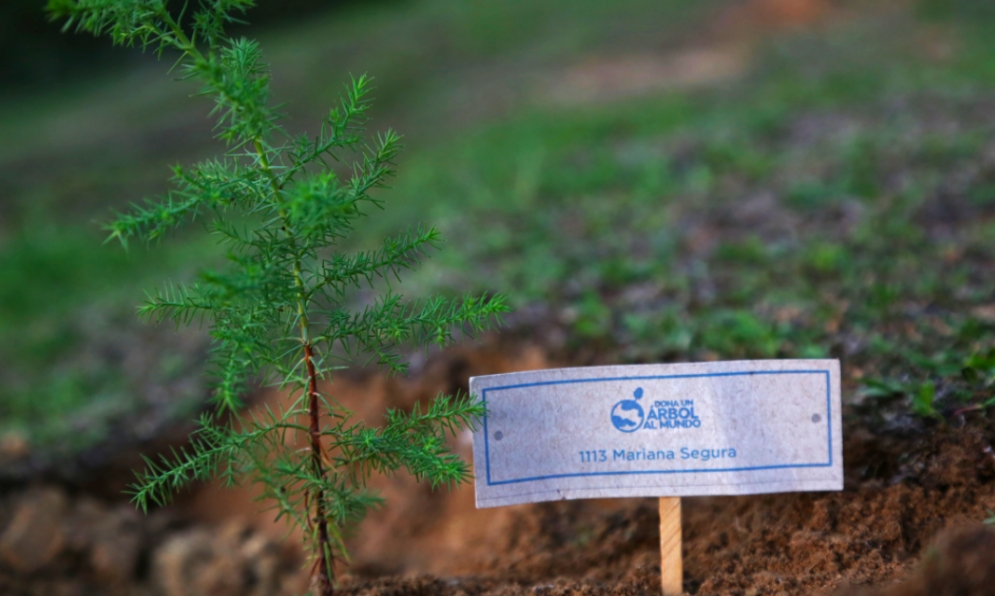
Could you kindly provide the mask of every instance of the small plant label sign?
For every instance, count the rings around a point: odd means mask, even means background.
[[[469,388],[485,406],[486,412],[473,437],[477,508],[564,499],[652,496],[734,495],[776,492],[841,490],[843,485],[839,362],[835,360],[761,360],[745,361],[569,368],[473,377]]]
[[[569,368],[473,377],[469,387],[486,411],[474,434],[475,501],[479,508],[564,499],[660,496],[661,587],[665,596],[684,592],[681,552],[681,495],[733,495],[796,491],[830,491],[843,489],[840,372],[838,360],[763,360],[748,361]]]

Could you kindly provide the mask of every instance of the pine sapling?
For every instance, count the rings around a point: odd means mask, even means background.
[[[132,489],[134,502],[142,509],[163,504],[190,481],[219,477],[229,486],[247,482],[261,485],[265,500],[283,517],[304,529],[318,595],[333,594],[335,559],[345,555],[342,531],[380,501],[365,485],[372,472],[390,473],[403,468],[434,487],[462,482],[470,476],[466,464],[447,448],[446,436],[473,422],[483,411],[469,396],[438,396],[426,410],[388,411],[383,426],[372,428],[351,419],[349,411],[322,390],[332,373],[357,357],[369,358],[393,373],[406,370],[399,350],[406,346],[450,343],[457,331],[473,333],[491,326],[506,308],[502,297],[431,298],[408,303],[390,287],[403,270],[413,267],[440,238],[435,228],[422,228],[384,241],[376,251],[345,252],[339,247],[370,207],[381,207],[378,191],[392,174],[401,139],[392,130],[365,140],[370,84],[366,76],[353,79],[339,105],[330,110],[316,136],[286,134],[269,97],[269,75],[256,42],[228,37],[224,29],[253,4],[252,0],[200,0],[169,7],[166,0],[49,0],[49,14],[75,30],[110,35],[113,42],[176,55],[179,73],[202,84],[202,93],[214,99],[218,136],[228,147],[222,158],[174,168],[170,192],[132,208],[107,226],[110,237],[123,243],[160,241],[172,228],[200,217],[228,250],[225,268],[202,270],[194,283],[169,285],[151,295],[139,312],[151,321],[207,325],[213,340],[216,414],[202,416],[188,448],[147,464]],[[284,388],[294,398],[283,410],[246,415],[241,408],[245,394],[259,381]],[[355,289],[379,282],[380,297],[359,310],[351,308]],[[342,177],[329,165],[352,159],[350,175]]]

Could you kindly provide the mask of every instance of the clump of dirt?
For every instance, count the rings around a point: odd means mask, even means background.
[[[302,561],[299,552],[236,520],[227,520],[212,528],[193,527],[174,511],[161,510],[145,517],[127,503],[108,503],[84,494],[73,494],[52,485],[28,488],[0,497],[0,594],[22,596],[202,596],[271,596],[300,593],[306,584],[300,573]]]
[[[896,586],[880,590],[870,590],[859,592],[858,596],[985,596],[991,594],[995,586],[995,567],[992,553],[995,553],[995,531],[991,527],[975,526],[954,527],[943,533],[925,552],[920,566],[908,581]]]

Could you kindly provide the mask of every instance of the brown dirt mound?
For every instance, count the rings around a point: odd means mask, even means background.
[[[846,489],[840,493],[812,493],[684,499],[685,591],[694,594],[784,594],[817,593],[893,582],[908,572],[927,543],[944,528],[982,520],[995,505],[995,457],[990,446],[995,434],[989,418],[979,415],[959,428],[911,421],[885,432],[852,407],[845,412],[845,451]],[[353,564],[343,570],[345,594],[656,594],[659,590],[659,543],[656,501],[650,498],[559,502],[481,510],[474,508],[472,485],[452,492],[433,492],[404,475],[375,483],[387,498],[387,508],[371,515],[351,540]],[[536,349],[505,346],[445,355],[429,363],[419,381],[386,380],[376,375],[339,380],[338,395],[373,423],[384,406],[408,407],[441,391],[462,387],[473,374],[550,366]],[[469,442],[460,437],[455,447],[469,457]],[[200,504],[220,497],[210,491],[200,494]],[[231,512],[233,492],[217,507]],[[994,550],[985,559],[995,568]]]
[[[685,591],[692,594],[774,594],[845,593],[867,585],[889,584],[907,573],[926,544],[942,529],[980,521],[995,504],[995,463],[990,452],[991,427],[985,419],[959,429],[941,427],[904,436],[875,436],[857,429],[851,419],[846,448],[847,478],[844,492],[685,499],[684,528]],[[453,537],[440,535],[454,520],[441,518],[439,525],[421,517],[419,551],[446,553],[444,561],[429,565],[440,574],[469,574],[468,578],[448,580],[426,577],[365,580],[353,576],[345,585],[345,594],[654,594],[660,591],[656,502],[651,499],[630,500],[557,502],[467,513],[463,525],[474,529],[459,549],[434,547]],[[983,547],[995,539],[982,530],[947,534],[926,551],[924,568],[910,580],[909,586],[881,593],[885,596],[912,594],[995,594],[995,582],[983,583],[995,571],[995,549]],[[942,591],[933,586],[955,576],[959,579]],[[459,492],[443,500],[470,498]]]
[[[959,426],[890,419],[888,430],[856,407],[845,408],[845,491],[838,493],[804,493],[684,499],[683,517],[685,592],[691,594],[859,594],[863,596],[966,595],[995,594],[995,537],[978,525],[995,507],[995,426],[989,416],[976,412]],[[433,492],[403,475],[374,483],[387,499],[387,507],[370,515],[350,540],[353,563],[340,569],[342,594],[356,596],[564,594],[622,595],[659,593],[659,540],[655,499],[565,501],[481,510],[474,508],[472,485],[450,492]],[[87,497],[62,494],[43,498],[30,491],[0,499],[0,594],[47,594],[73,577],[73,594],[291,594],[304,578],[297,540],[259,511],[250,490],[226,491],[207,485],[178,508],[145,518],[128,513],[128,506],[83,502]],[[430,360],[416,379],[398,379],[369,374],[338,378],[331,392],[373,424],[387,407],[408,408],[440,392],[464,388],[470,375],[552,366],[539,349],[506,344],[448,353]],[[115,548],[101,528],[118,519],[135,544],[126,549]],[[469,457],[469,441],[459,436],[454,447]],[[922,569],[908,575],[922,554]],[[972,530],[948,531],[969,524]]]

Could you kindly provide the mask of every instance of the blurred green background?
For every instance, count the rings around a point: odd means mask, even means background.
[[[532,339],[577,364],[766,357],[836,357],[844,359],[849,404],[892,418],[946,416],[991,405],[995,380],[995,275],[995,5],[985,0],[535,0],[261,1],[243,32],[260,40],[291,132],[314,130],[352,72],[372,74],[377,84],[372,129],[397,128],[407,139],[395,188],[382,194],[389,204],[350,239],[350,249],[371,245],[380,236],[424,223],[439,225],[448,243],[408,280],[407,292],[504,291],[519,311],[511,323],[534,329]],[[211,135],[210,105],[169,73],[170,61],[60,30],[45,20],[41,1],[16,0],[0,7],[0,422],[0,469],[22,473],[82,459],[98,463],[111,445],[142,443],[203,405],[204,332],[145,326],[133,314],[145,290],[168,280],[188,280],[200,266],[222,258],[214,240],[196,224],[150,250],[105,244],[100,225],[130,203],[164,191],[172,163],[191,163],[224,151]]]

